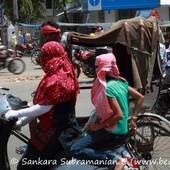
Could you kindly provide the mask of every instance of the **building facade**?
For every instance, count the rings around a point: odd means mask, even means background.
[[[88,0],[86,0],[82,1],[83,0],[75,0],[74,2],[66,4],[66,8],[67,14],[68,17],[70,22],[77,23],[93,23],[112,22],[116,22],[121,19],[126,19],[135,17],[137,10],[138,10],[137,7],[133,6],[132,8],[128,9],[127,5],[123,7],[127,9],[119,9],[99,10],[94,10],[96,9],[87,10],[83,9],[85,5],[82,4],[83,2]],[[170,19],[170,0],[156,0],[154,1],[158,1],[159,4],[157,6],[155,3],[155,7],[153,4],[153,8],[147,8],[150,9],[155,9],[158,13],[160,16],[159,20],[160,22],[169,21]],[[56,15],[56,20],[59,21],[60,21],[60,17],[64,14],[62,13]],[[141,0],[142,2],[144,1],[142,0]],[[152,0],[150,1],[154,2]],[[90,3],[90,0],[87,1],[89,1]],[[148,6],[150,5],[149,3]]]

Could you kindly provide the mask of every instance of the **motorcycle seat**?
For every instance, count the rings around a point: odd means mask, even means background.
[[[125,143],[129,141],[129,133],[127,133],[123,138],[120,143],[120,139],[116,140],[116,139],[113,141],[111,141],[107,143],[103,146],[102,146],[99,148],[98,148],[100,151],[113,150],[118,148],[125,144]]]

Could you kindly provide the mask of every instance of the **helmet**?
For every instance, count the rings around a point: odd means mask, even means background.
[[[12,110],[16,110],[21,109],[22,105],[22,100],[20,98],[16,97],[14,97],[14,96],[10,94],[7,94],[0,97],[0,107],[1,105],[0,110],[0,116],[1,120],[3,118],[4,120],[4,114],[8,112],[8,111],[12,109]]]

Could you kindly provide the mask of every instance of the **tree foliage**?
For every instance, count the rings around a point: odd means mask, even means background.
[[[59,13],[63,11],[65,10],[63,9],[66,3],[69,3],[75,1],[73,0],[58,0],[59,4],[58,2],[57,9],[57,13]]]
[[[0,0],[0,4],[2,4],[3,5],[4,13],[11,22],[14,23],[17,21],[18,22],[28,23],[32,24],[37,22],[38,20],[43,19],[44,19],[44,15],[43,14],[44,12],[42,4],[46,2],[46,0],[18,0],[18,20],[14,17],[13,8],[13,0]],[[72,2],[75,0],[55,0],[57,1],[56,12],[58,13],[62,12],[63,10],[64,12],[64,19],[67,23],[68,22],[67,13],[64,10],[66,3]]]
[[[43,14],[44,10],[43,12],[42,2],[43,3],[46,1],[44,0],[18,0],[18,20],[14,17],[13,8],[13,0],[0,0],[0,4],[4,5],[3,6],[4,11],[4,15],[6,15],[12,23],[15,23],[17,21],[27,23],[34,23],[39,19],[43,18],[44,17]]]
[[[73,0],[58,0],[58,3],[59,1],[56,11],[57,9],[57,13],[61,13],[63,11],[64,12],[64,16],[59,20],[62,22],[69,22],[69,20],[67,16],[67,11],[63,9],[65,8],[63,7],[66,7],[66,3],[69,3],[75,1]]]

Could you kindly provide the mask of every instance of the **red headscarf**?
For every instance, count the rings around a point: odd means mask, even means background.
[[[63,103],[70,100],[70,99],[74,99],[75,102],[76,100],[77,95],[79,92],[79,88],[77,78],[76,78],[74,69],[72,65],[72,64],[68,58],[66,53],[63,48],[61,44],[55,41],[51,41],[46,43],[45,43],[41,49],[42,56],[40,59],[40,61],[42,68],[46,74],[45,75],[41,81],[37,89],[33,100],[34,104],[47,105],[52,105],[60,103]],[[52,115],[47,117],[45,113],[44,115],[40,116],[42,121],[43,116],[44,118],[44,122],[46,125],[49,120],[52,124]]]
[[[46,25],[41,28],[41,33],[42,35],[46,34],[57,33],[60,39],[61,39],[62,35],[61,37],[61,30],[59,28],[53,27],[49,25]]]

